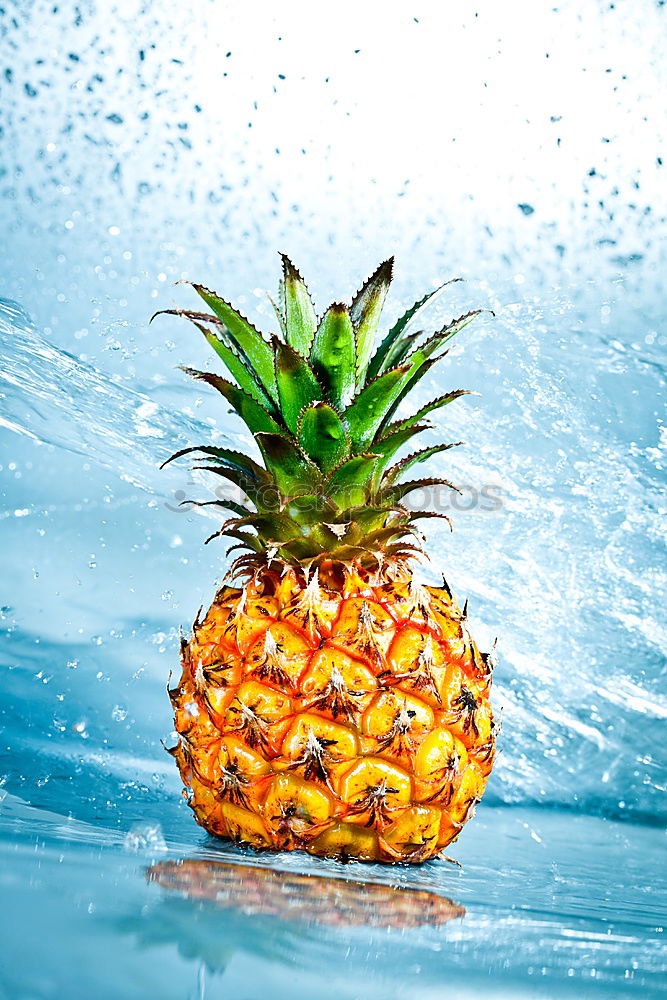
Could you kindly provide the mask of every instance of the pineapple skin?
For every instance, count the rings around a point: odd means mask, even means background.
[[[171,752],[178,764],[186,796],[199,824],[211,834],[265,850],[305,850],[315,855],[383,862],[421,862],[437,856],[459,833],[482,797],[495,757],[495,728],[490,701],[492,658],[479,652],[466,627],[466,617],[447,589],[417,585],[407,571],[370,572],[359,567],[347,567],[342,583],[325,585],[326,565],[307,582],[302,570],[266,567],[255,573],[246,587],[222,587],[204,618],[195,622],[190,640],[181,642],[182,675],[177,686],[169,690],[179,741]]]

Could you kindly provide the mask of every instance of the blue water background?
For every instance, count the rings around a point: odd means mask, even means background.
[[[8,997],[379,997],[438,997],[448,983],[457,996],[660,995],[665,987],[666,840],[665,391],[664,9],[661,4],[522,6],[521,29],[491,2],[459,15],[428,3],[375,15],[352,4],[323,17],[305,4],[258,18],[229,4],[204,3],[194,11],[125,1],[111,6],[7,3],[0,17],[0,423],[4,573],[1,722],[0,889],[13,918],[4,939],[0,991]],[[177,365],[215,366],[193,329],[175,319],[147,323],[156,308],[195,301],[178,279],[197,279],[224,292],[268,333],[279,248],[288,251],[303,270],[321,309],[332,298],[349,298],[381,258],[396,253],[396,281],[386,310],[390,318],[445,277],[465,276],[432,307],[427,328],[477,305],[495,311],[475,323],[411,405],[458,386],[480,392],[444,410],[436,433],[467,445],[433,460],[433,468],[462,485],[471,509],[450,510],[456,530],[429,526],[430,580],[443,571],[460,598],[469,597],[471,625],[484,647],[498,639],[495,703],[503,717],[502,751],[483,804],[455,849],[464,871],[438,861],[415,871],[335,866],[293,856],[264,860],[206,842],[182,800],[173,764],[160,747],[172,728],[164,684],[177,659],[178,638],[227,569],[223,545],[201,546],[215,522],[177,502],[211,490],[203,478],[157,467],[172,450],[203,439],[253,444],[209,394],[189,384]],[[248,910],[242,869],[236,905],[225,909],[169,893],[144,877],[152,860],[212,858],[429,889],[465,908],[466,914],[438,927],[383,927],[383,914],[334,929],[292,912],[271,919]],[[475,501],[486,487],[502,500],[494,509]]]

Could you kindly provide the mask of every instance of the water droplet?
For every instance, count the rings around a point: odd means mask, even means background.
[[[124,839],[124,845],[127,850],[134,852],[146,851],[157,852],[163,852],[167,850],[167,845],[160,824],[147,822],[135,825],[129,830]]]

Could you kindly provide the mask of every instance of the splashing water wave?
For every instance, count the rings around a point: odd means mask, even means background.
[[[103,467],[117,471],[122,479],[144,489],[165,493],[165,476],[157,476],[158,466],[179,448],[202,437],[225,438],[211,427],[181,415],[176,416],[144,394],[132,390],[89,365],[50,344],[39,332],[23,309],[14,302],[0,299],[0,385],[2,389],[2,408],[0,426],[36,441],[83,455]]]

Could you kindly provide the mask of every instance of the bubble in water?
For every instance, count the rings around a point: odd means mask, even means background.
[[[126,709],[119,705],[115,705],[113,709],[111,714],[113,720],[117,722],[121,722],[125,720],[128,713]]]

